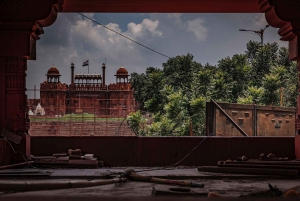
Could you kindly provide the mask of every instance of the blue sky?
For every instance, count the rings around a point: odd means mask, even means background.
[[[86,15],[116,31],[121,33],[149,47],[170,57],[191,53],[196,61],[204,64],[209,63],[215,66],[220,59],[245,52],[247,42],[251,40],[260,42],[260,37],[253,33],[239,32],[239,29],[259,30],[265,27],[267,23],[263,14],[258,13],[254,14],[160,14],[153,13],[151,14],[139,13],[130,14],[112,13],[99,13],[101,14],[86,13]],[[123,65],[130,73],[134,72],[143,73],[148,66],[158,67],[161,68],[163,63],[169,59],[148,50],[92,22],[76,13],[59,13],[56,22],[49,27],[44,28],[45,33],[37,43],[37,60],[32,61],[28,61],[27,80],[27,88],[32,89],[34,84],[39,88],[40,83],[46,80],[46,72],[53,64],[57,67],[62,75],[61,82],[70,84],[70,65],[72,61],[75,65],[75,73],[87,73],[87,67],[82,67],[82,63],[88,59],[90,62],[90,73],[102,73],[101,67],[106,58],[107,69],[106,78],[106,84],[115,82],[114,74]],[[280,37],[277,33],[278,29],[270,27],[265,30],[264,38],[264,42],[278,42],[280,46],[288,46],[287,42],[279,41]],[[33,93],[27,92],[29,98],[33,98]]]

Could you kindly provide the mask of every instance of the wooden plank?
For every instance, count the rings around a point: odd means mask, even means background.
[[[263,168],[245,168],[227,167],[207,166],[203,166],[201,167],[197,167],[198,171],[205,172],[225,173],[244,174],[249,174],[264,175],[268,175],[287,176],[297,176],[298,174],[298,170],[277,169]]]
[[[249,168],[259,168],[280,169],[292,169],[300,171],[300,166],[292,166],[276,165],[266,165],[250,164],[218,164],[218,167],[232,167]]]
[[[266,165],[274,165],[291,166],[300,166],[300,162],[288,161],[219,161],[218,164],[249,164]]]
[[[18,174],[22,173],[20,174],[35,173],[39,173],[40,171],[41,170],[31,169],[12,169],[14,170],[10,169],[5,169],[7,170],[2,170],[0,171],[0,175],[3,174]]]
[[[98,160],[87,160],[83,159],[81,160],[69,160],[69,166],[72,167],[79,167],[94,168],[98,168]]]

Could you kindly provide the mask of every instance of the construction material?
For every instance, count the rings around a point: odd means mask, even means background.
[[[68,161],[69,160],[69,156],[61,156],[63,157],[58,157],[57,160],[64,160]]]
[[[5,170],[0,170],[0,178],[16,178],[21,177],[19,178],[30,177],[48,177],[51,173],[48,171],[43,171],[36,169],[3,169]]]
[[[69,159],[81,159],[81,156],[79,155],[69,155]]]
[[[174,180],[166,179],[162,179],[149,176],[144,176],[134,173],[134,170],[132,169],[128,169],[124,171],[124,176],[127,177],[132,180],[137,181],[150,182],[155,183],[166,184],[183,186],[190,187],[194,187],[203,188],[204,186],[204,184],[200,183],[195,183],[187,181]]]
[[[291,166],[300,166],[300,162],[294,161],[265,161],[253,160],[250,160],[246,161],[219,161],[218,164],[251,164],[255,165],[253,164],[262,165],[276,165],[289,166],[293,165]]]
[[[34,160],[37,159],[55,159],[58,157],[48,156],[35,156],[31,155],[30,158]]]
[[[81,156],[82,154],[81,149],[77,149],[73,150],[72,149],[68,149],[68,155],[74,155]]]
[[[200,192],[189,188],[175,187],[171,188],[167,187],[153,187],[152,190],[152,194],[156,196],[180,196],[191,197],[189,196],[196,197],[207,197],[208,193],[207,191],[200,191]]]
[[[83,168],[98,168],[98,163],[99,163],[97,159],[95,158],[97,160],[84,160],[86,159],[78,160],[69,160],[69,167],[74,167],[79,166]]]
[[[86,154],[85,153],[84,158],[90,160],[94,158],[94,154]]]
[[[30,161],[26,162],[15,164],[3,166],[0,166],[0,170],[13,168],[26,166],[27,165],[32,164],[35,162],[33,161]]]
[[[259,168],[276,169],[289,169],[296,170],[300,171],[300,166],[285,165],[281,165],[265,164],[257,164],[245,163],[247,164],[239,163],[236,164],[232,163],[224,163],[220,161],[218,163],[218,167],[229,167],[246,168]]]
[[[280,169],[260,168],[246,168],[230,167],[226,167],[206,166],[201,166],[203,167],[198,167],[198,171],[205,172],[225,173],[242,174],[247,174],[264,175],[268,175],[287,176],[297,176],[298,174],[298,170]]]
[[[38,173],[41,171],[37,169],[6,169],[4,170],[0,170],[0,175],[3,174],[25,174]]]
[[[66,153],[55,153],[54,152],[53,157],[64,157],[69,155]]]
[[[35,162],[38,167],[53,168],[75,168],[98,168],[98,160],[93,160],[77,159],[61,160],[58,158],[54,158],[56,159],[35,159]]]
[[[75,180],[67,181],[61,180],[55,181],[51,180],[51,181],[47,180],[33,181],[27,180],[29,181],[19,181],[21,180],[15,181],[14,180],[8,181],[1,181],[0,179],[0,191],[15,191],[13,192],[29,191],[50,190],[61,189],[76,188],[80,188],[97,186],[111,184],[115,184],[119,183],[126,182],[126,178],[113,178],[115,179],[103,180]]]

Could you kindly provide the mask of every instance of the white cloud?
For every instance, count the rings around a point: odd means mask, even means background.
[[[157,29],[159,22],[158,20],[154,21],[153,21],[149,19],[144,19],[141,24],[136,24],[132,22],[127,25],[128,31],[128,33],[134,37],[142,37],[146,35],[148,31],[154,36],[161,36],[162,34],[162,32],[157,30]]]
[[[200,18],[195,18],[197,19],[187,21],[187,31],[190,32],[194,33],[198,41],[205,41],[207,36],[208,29],[203,25],[205,21],[204,20]]]
[[[256,21],[255,24],[255,26],[259,27],[263,27],[268,24],[265,18],[265,14],[259,14],[254,17]]]
[[[77,51],[73,51],[73,53],[69,55],[70,60],[71,58],[75,58],[78,57]]]
[[[183,23],[181,19],[181,16],[184,14],[180,13],[171,13],[166,16],[174,21],[174,22],[182,27],[183,27]]]

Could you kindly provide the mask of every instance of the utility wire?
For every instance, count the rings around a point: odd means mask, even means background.
[[[78,14],[79,14],[84,17],[90,20],[99,25],[100,25],[105,28],[125,38],[145,48],[154,52],[170,59],[171,57],[168,56],[159,52],[154,50],[154,49],[148,47],[130,38],[112,29],[111,29],[108,27],[90,18],[83,14],[78,12]]]

